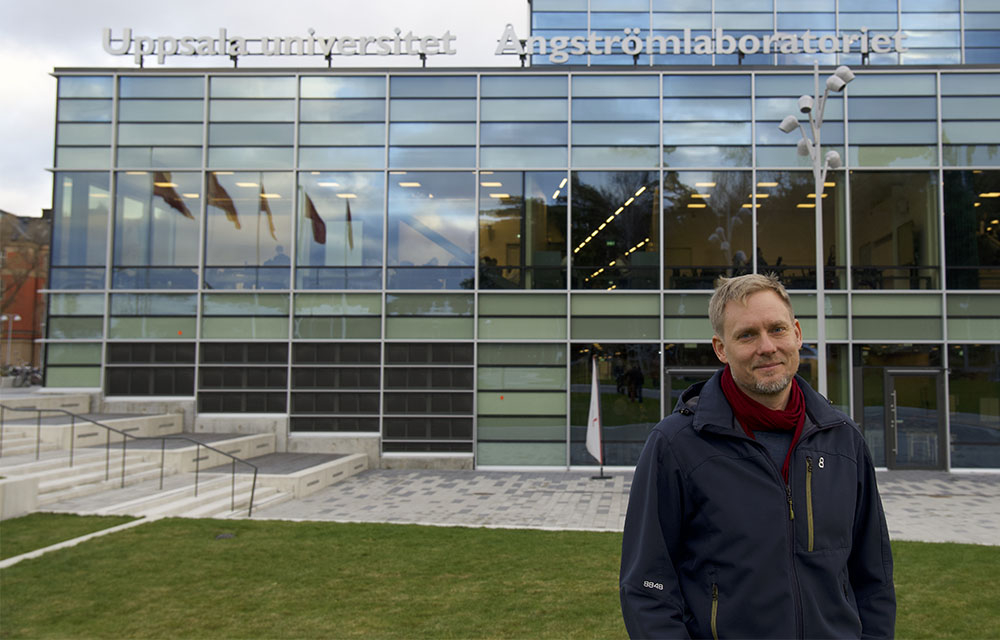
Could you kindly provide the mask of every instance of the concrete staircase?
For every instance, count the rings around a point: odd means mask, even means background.
[[[182,415],[88,414],[90,396],[40,396],[14,399],[5,395],[0,402],[4,405],[44,409],[44,413],[5,410],[0,430],[0,520],[36,510],[96,514],[118,514],[154,517],[247,517],[252,493],[254,510],[304,496],[367,469],[367,457],[362,454],[300,454],[275,452],[276,434],[184,433]],[[72,416],[50,410],[73,411]],[[96,422],[112,427],[116,432],[99,426]],[[254,487],[254,465],[258,471]],[[126,438],[123,433],[144,439]]]

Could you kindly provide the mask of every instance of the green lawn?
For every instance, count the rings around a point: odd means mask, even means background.
[[[5,559],[121,524],[135,519],[127,516],[79,516],[71,514],[57,514],[35,513],[29,515],[0,522],[0,559]]]
[[[617,579],[621,534],[385,525],[172,519],[150,523],[24,562],[0,572],[0,638],[182,637],[192,638],[625,638],[618,602]],[[896,635],[902,638],[983,638],[1000,636],[1000,580],[1000,547],[896,542],[895,547],[900,611]]]

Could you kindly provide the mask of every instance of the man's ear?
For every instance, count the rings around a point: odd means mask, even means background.
[[[713,335],[712,342],[713,349],[718,359],[724,364],[729,364],[725,353],[725,349],[724,344],[721,338],[717,335]]]
[[[801,327],[799,321],[795,318],[794,323],[795,332],[798,342],[798,346],[801,350],[802,342],[803,342],[802,337],[802,332]]]

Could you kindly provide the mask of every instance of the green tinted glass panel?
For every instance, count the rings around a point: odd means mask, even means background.
[[[477,453],[477,463],[482,466],[497,465],[538,466],[564,466],[566,462],[566,448],[564,443],[496,443],[484,442],[478,444]]]
[[[708,306],[711,295],[671,295],[669,294],[664,296],[664,316],[690,316],[708,318]]]
[[[50,294],[49,299],[49,316],[79,315],[104,315],[104,295],[82,294]]]
[[[878,294],[876,295],[855,295],[853,299],[853,316],[885,316],[889,317],[904,316],[941,316],[941,297],[936,295],[914,295]]]
[[[297,317],[294,322],[294,337],[301,338],[333,339],[338,338],[381,338],[381,318],[373,317]]]
[[[993,318],[1000,318],[1000,296],[994,295],[957,295],[949,294],[947,298],[947,308],[949,317],[954,316],[987,316]]]
[[[426,339],[471,339],[473,335],[473,320],[468,318],[431,317],[411,318],[391,317],[386,319],[386,338]]]
[[[88,387],[95,388],[101,386],[101,367],[60,367],[49,367],[46,372],[45,381],[45,386],[54,388],[67,387]]]
[[[543,392],[501,392],[491,391],[478,393],[477,398],[478,414],[483,415],[565,415],[566,397],[564,392],[547,393]]]
[[[996,319],[978,318],[948,318],[948,339],[953,340],[1000,340],[1000,323]]]
[[[613,338],[617,340],[626,339],[655,339],[659,338],[658,318],[610,318],[572,318],[571,323],[571,335],[573,339],[583,339],[606,340]]]
[[[141,317],[137,318],[125,317],[115,317],[110,320],[109,331],[109,338],[146,338],[169,339],[193,339],[196,335],[196,319],[192,317]]]
[[[573,316],[646,316],[651,315],[658,316],[660,312],[659,305],[659,297],[655,295],[611,294],[599,294],[595,295],[572,295],[571,308]]]
[[[509,316],[523,315],[530,316],[564,316],[566,312],[566,297],[562,295],[539,295],[519,294],[497,295],[481,294],[479,300],[479,315],[484,316],[490,315]]]
[[[49,344],[46,349],[46,356],[48,365],[65,364],[94,364],[99,365],[101,362],[101,344]]]
[[[295,298],[295,314],[299,316],[315,315],[319,316],[332,315],[379,315],[381,311],[381,296],[377,294],[297,294]]]
[[[827,339],[831,340],[848,339],[847,329],[849,320],[845,317],[838,318],[828,316],[826,321],[825,328]],[[814,311],[813,317],[806,318],[800,317],[798,318],[801,328],[804,341],[815,341],[818,334],[817,327],[817,322]]]
[[[207,316],[224,315],[287,315],[289,308],[288,296],[279,294],[205,294],[203,300],[203,314]]]
[[[884,318],[871,318],[855,317],[853,321],[854,335],[854,340],[938,340],[942,338],[942,323],[940,319],[934,318],[917,318],[895,317],[888,321]]]
[[[706,314],[705,318],[666,318],[664,321],[664,339],[669,340],[692,339],[696,340],[709,338],[712,334],[712,329]]]
[[[564,367],[480,367],[477,374],[478,378],[478,388],[482,390],[528,389],[566,390],[566,373]]]
[[[288,339],[288,317],[214,317],[202,319],[202,339]]]
[[[480,365],[560,365],[566,363],[566,346],[561,344],[480,344],[478,350],[478,361]]]
[[[197,302],[195,294],[112,294],[111,299],[112,316],[129,316],[168,315],[172,316],[195,315]]]
[[[400,316],[471,316],[473,309],[473,296],[469,294],[402,294],[398,295],[388,295],[386,299],[386,309],[387,315]]]
[[[86,338],[98,338],[102,337],[103,318],[96,318],[50,317],[48,325],[49,331],[49,338],[63,338],[67,339]]]
[[[564,318],[479,318],[479,338],[484,339],[558,339],[566,337],[566,322]]]

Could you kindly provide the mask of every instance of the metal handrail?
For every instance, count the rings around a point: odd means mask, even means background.
[[[2,456],[4,416],[5,411],[36,412],[36,461],[40,456],[41,434],[41,414],[45,412],[60,413],[71,417],[71,429],[69,467],[73,468],[76,424],[77,419],[83,420],[106,430],[106,443],[105,480],[110,480],[110,467],[111,431],[122,436],[122,460],[121,487],[125,486],[127,442],[129,438],[137,441],[144,440],[161,440],[160,481],[158,490],[163,490],[163,484],[165,461],[165,440],[183,440],[196,445],[195,460],[195,477],[194,494],[197,498],[200,466],[200,448],[202,447],[226,457],[232,459],[232,471],[231,511],[235,511],[235,484],[236,462],[244,464],[254,469],[248,512],[248,517],[252,516],[253,503],[257,478],[259,469],[256,465],[226,452],[183,435],[170,434],[161,436],[136,436],[89,418],[61,409],[47,409],[12,407],[0,404],[0,456]]]

